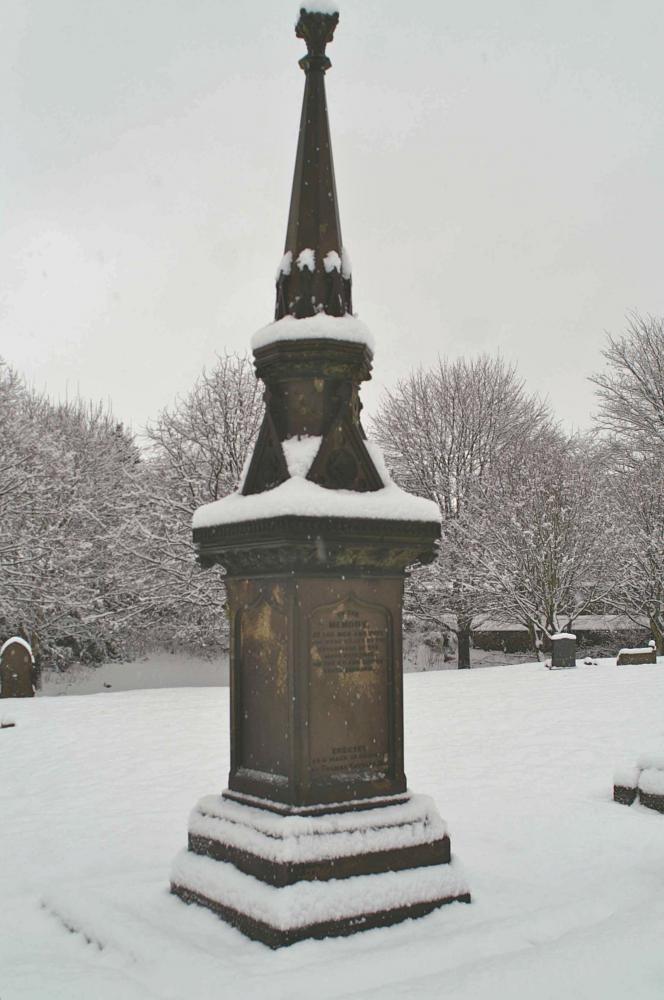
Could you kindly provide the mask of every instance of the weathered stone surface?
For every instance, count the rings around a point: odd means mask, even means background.
[[[637,798],[638,790],[636,787],[630,787],[622,785],[614,785],[613,790],[613,798],[615,802],[627,805],[632,805]]]
[[[552,649],[551,662],[552,668],[572,668],[576,666],[576,637],[570,636],[552,637]]]
[[[638,790],[639,801],[642,805],[648,808],[659,812],[664,813],[664,794],[657,794],[646,792],[641,789]]]
[[[616,660],[618,666],[623,665],[653,663],[657,663],[656,649],[651,647],[639,649],[621,649]]]
[[[230,790],[296,806],[346,802],[402,793],[406,787],[403,758],[401,622],[402,578],[364,577],[341,579],[291,577],[228,580],[232,638],[231,661],[231,714],[232,722]]]
[[[265,382],[266,412],[242,491],[245,496],[269,489],[288,479],[288,472],[281,444],[285,439],[303,435],[323,437],[321,446],[307,477],[311,481],[331,489],[350,489],[361,492],[378,490],[384,485],[366,448],[365,435],[360,418],[359,385],[370,376],[372,355],[366,345],[352,342],[308,339],[300,341],[277,341],[255,351],[256,374]]]
[[[200,564],[206,568],[216,564],[224,566],[229,577],[242,577],[250,573],[259,575],[296,573],[305,576],[392,575],[402,577],[408,565],[429,563],[434,557],[436,543],[440,536],[440,525],[435,522],[409,521],[389,521],[378,518],[300,517],[287,515],[252,521],[243,521],[194,529],[194,542]]]

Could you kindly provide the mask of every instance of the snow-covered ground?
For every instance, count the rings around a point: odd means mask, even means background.
[[[453,998],[457,1000],[662,999],[664,984],[664,816],[636,806],[616,806],[611,799],[613,770],[647,752],[664,752],[664,663],[616,668],[614,660],[554,673],[535,663],[477,671],[416,673],[405,678],[407,771],[412,789],[433,795],[451,830],[453,851],[466,868],[474,903],[451,905],[421,920],[326,942],[306,942],[275,953],[249,941],[208,912],[186,906],[167,892],[172,858],[185,843],[188,813],[200,796],[223,789],[228,765],[228,689],[220,686],[143,690],[18,701],[0,707],[17,725],[0,731],[0,997],[4,1000],[126,1000],[234,998]]]

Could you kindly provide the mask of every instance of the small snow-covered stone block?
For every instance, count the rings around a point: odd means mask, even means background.
[[[636,767],[624,767],[616,771],[614,775],[614,801],[631,806],[636,801],[637,797],[640,804],[648,808],[664,813],[664,754],[644,754],[639,757]]]
[[[640,767],[625,767],[617,770],[614,774],[613,799],[620,804],[631,805],[636,799],[638,791],[638,784],[640,771]]]
[[[648,808],[664,813],[664,769],[650,767],[641,771],[639,776],[638,787],[639,802]]]
[[[619,651],[617,658],[617,666],[627,665],[651,663],[655,664],[657,662],[656,649],[651,646],[638,648],[624,648]]]

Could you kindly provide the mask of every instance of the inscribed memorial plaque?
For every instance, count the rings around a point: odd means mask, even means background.
[[[310,697],[309,740],[311,770],[325,780],[343,779],[350,774],[368,780],[387,773],[389,769],[389,712],[388,683],[390,648],[390,621],[388,612],[382,607],[362,602],[351,596],[331,605],[316,608],[309,616]]]

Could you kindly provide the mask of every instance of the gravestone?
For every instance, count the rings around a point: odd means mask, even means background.
[[[646,647],[634,648],[624,648],[619,651],[617,658],[617,665],[656,664],[657,660],[656,649],[654,642]]]
[[[196,511],[193,539],[201,566],[224,566],[230,622],[231,724],[229,785],[222,795],[202,798],[190,818],[188,848],[174,861],[170,889],[184,901],[203,905],[256,940],[276,948],[303,939],[341,935],[426,914],[445,903],[470,900],[468,889],[452,860],[448,832],[432,801],[409,792],[404,771],[402,647],[403,586],[407,568],[435,559],[441,524],[437,505],[399,490],[389,479],[376,448],[367,441],[361,422],[360,384],[371,377],[373,355],[367,330],[352,315],[350,266],[341,239],[323,76],[331,64],[326,54],[339,14],[301,9],[295,33],[306,42],[304,96],[285,249],[277,280],[275,321],[253,339],[256,374],[265,384],[266,413],[239,492]]]
[[[551,668],[572,668],[576,666],[576,635],[569,633],[558,633],[553,635],[551,641],[552,645]]]
[[[13,637],[6,641],[0,649],[0,698],[34,697],[34,681],[35,675],[34,662],[30,645],[20,637]]]

